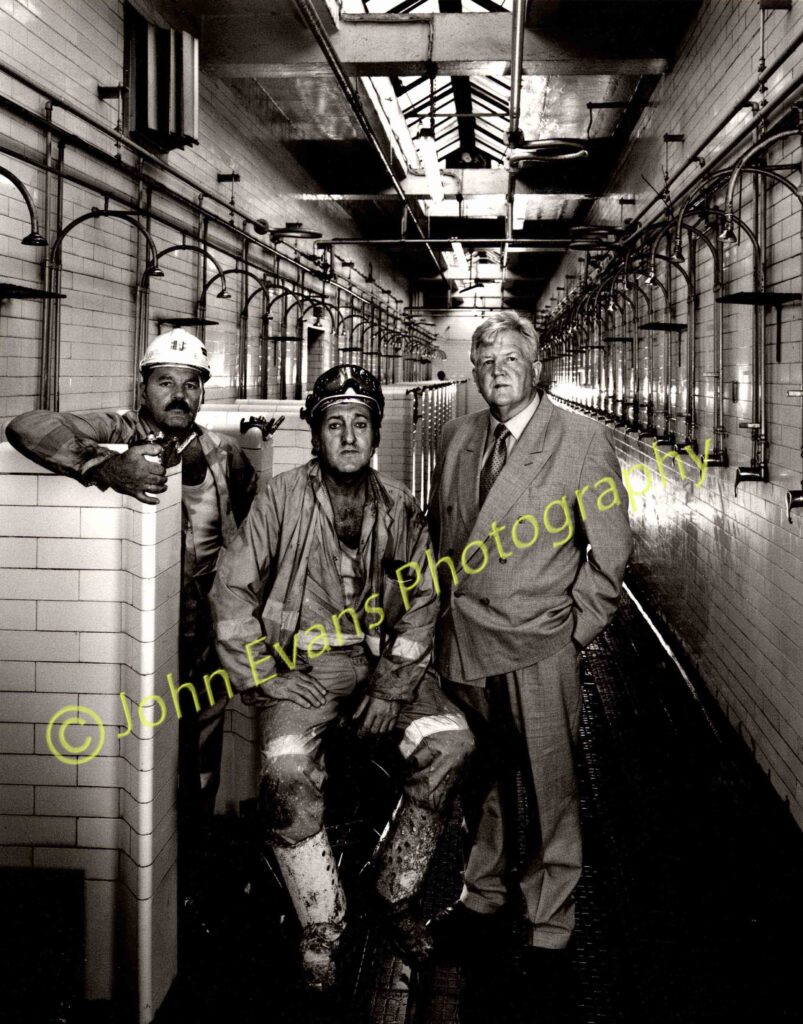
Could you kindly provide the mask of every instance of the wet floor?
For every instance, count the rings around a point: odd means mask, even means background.
[[[803,959],[803,839],[767,781],[717,709],[688,686],[631,602],[626,601],[613,624],[583,655],[584,710],[578,759],[584,824],[585,867],[578,895],[576,932],[565,1005],[550,1016],[535,993],[520,985],[515,954],[503,968],[478,962],[471,967],[471,1006],[475,1019],[539,1022],[555,1019],[583,1024],[683,1024],[803,1022],[798,976]],[[259,852],[255,819],[219,819],[182,911],[181,977],[157,1022],[220,1020],[265,1024],[325,1020],[304,1004],[292,957],[292,924],[269,864]],[[442,967],[418,977],[392,955],[371,916],[358,919],[361,884],[357,874],[393,804],[394,791],[380,750],[359,750],[343,734],[331,759],[332,838],[352,902],[353,925],[348,937],[341,1003],[330,1020],[423,1024],[457,1021],[462,980],[458,968]],[[424,907],[434,913],[459,894],[460,829],[456,815],[429,874]]]

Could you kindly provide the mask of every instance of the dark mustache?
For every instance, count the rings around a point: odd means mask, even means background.
[[[189,405],[183,399],[174,399],[165,407],[165,411],[178,410],[189,413],[190,411]]]

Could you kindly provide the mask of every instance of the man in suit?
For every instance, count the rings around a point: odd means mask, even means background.
[[[522,953],[524,967],[543,979],[564,962],[574,923],[573,894],[581,873],[579,806],[573,756],[578,737],[581,702],[578,653],[606,626],[616,611],[631,539],[618,464],[608,432],[594,421],[559,408],[538,388],[541,369],[534,326],[511,310],[486,318],[472,338],[473,377],[489,409],[453,420],[444,427],[429,513],[442,599],[436,646],[438,667],[448,693],[470,720],[477,744],[472,785],[463,806],[472,842],[459,901],[430,922],[437,949],[449,953],[484,950],[496,945],[510,916],[502,912],[509,900],[510,869],[518,866],[518,883],[526,910],[529,947]],[[522,837],[516,822],[515,772],[523,772],[535,826]]]

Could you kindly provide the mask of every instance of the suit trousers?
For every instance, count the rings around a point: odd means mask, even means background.
[[[582,855],[575,756],[579,733],[581,698],[577,648],[573,642],[536,664],[504,675],[489,677],[484,687],[443,681],[445,690],[464,713],[475,736],[476,749],[463,803],[471,846],[467,858],[461,899],[469,909],[482,913],[493,913],[509,900],[509,876],[519,861],[518,882],[525,904],[531,945],[557,949],[567,946],[574,924],[574,891],[581,875]],[[534,826],[521,835],[523,823],[517,820],[516,774],[523,773]]]

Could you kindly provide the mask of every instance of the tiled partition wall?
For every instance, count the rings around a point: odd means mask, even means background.
[[[83,872],[85,901],[85,996],[91,1000],[119,995],[131,1019],[149,1022],[168,989],[176,970],[176,819],[177,721],[166,674],[176,674],[181,551],[180,474],[174,469],[159,506],[149,506],[111,491],[103,492],[39,468],[4,443],[0,447],[0,765],[0,866],[23,868],[62,868]],[[141,722],[136,706],[154,693],[164,701],[164,721],[155,728]],[[48,734],[48,723],[64,709],[77,705],[88,709],[82,717],[93,724],[58,726],[74,713],[64,711]],[[95,750],[102,734],[106,733],[97,755],[78,764],[59,761],[52,750],[74,760]],[[160,720],[161,707],[146,703],[141,712],[145,722]],[[134,728],[129,729],[123,704],[127,705]]]

